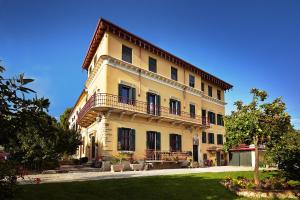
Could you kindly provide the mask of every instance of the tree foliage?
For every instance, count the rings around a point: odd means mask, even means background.
[[[61,116],[60,114],[60,122],[61,126],[65,129],[69,129],[69,124],[68,119],[71,113],[72,109],[73,108],[67,108]]]
[[[280,140],[281,136],[289,132],[292,127],[290,123],[290,117],[286,111],[286,107],[284,103],[281,98],[277,98],[271,102],[265,102],[268,96],[268,94],[264,91],[254,88],[250,92],[253,96],[252,100],[249,104],[245,104],[241,101],[235,102],[236,110],[231,113],[231,115],[225,117],[226,138],[225,149],[228,150],[233,147],[237,146],[241,144],[254,144],[255,146],[256,161],[255,165],[254,174],[255,183],[259,185],[258,167],[259,153],[258,149],[259,145],[266,144],[270,148],[272,148],[272,144],[279,140]]]
[[[0,145],[4,146],[6,151],[10,153],[11,158],[27,166],[40,169],[46,167],[45,164],[49,162],[57,162],[60,157],[65,153],[70,155],[75,153],[77,148],[80,143],[80,135],[74,130],[69,130],[64,128],[52,117],[47,112],[50,103],[48,99],[33,97],[34,91],[26,86],[29,83],[33,81],[32,79],[26,79],[23,74],[12,78],[3,78],[4,67],[0,67]]]
[[[281,171],[283,175],[289,179],[296,180],[300,181],[300,132],[293,130],[286,134],[282,135],[279,140],[278,140],[270,145],[269,150],[267,154],[267,158],[268,158],[270,162],[277,163],[278,167]]]
[[[16,166],[14,162],[5,162],[0,160],[0,199],[3,200],[7,199],[11,199],[13,198],[15,193],[17,190],[17,171],[15,166]]]

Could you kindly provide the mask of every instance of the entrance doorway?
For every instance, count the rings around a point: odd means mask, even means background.
[[[222,165],[222,161],[224,158],[223,159],[223,154],[220,153],[222,152],[217,152],[217,166],[221,166]]]
[[[216,153],[217,165],[217,166],[221,166],[221,154],[222,153],[218,152]]]
[[[198,162],[198,145],[193,145],[193,160],[194,162]]]
[[[92,157],[92,159],[95,159],[96,149],[95,140],[95,136],[92,136],[91,139],[91,149],[92,153],[91,151]]]

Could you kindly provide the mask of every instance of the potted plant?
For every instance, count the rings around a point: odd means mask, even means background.
[[[143,170],[143,164],[138,162],[139,161],[134,160],[136,161],[133,161],[130,165],[131,170],[135,171],[139,171]]]
[[[110,160],[111,164],[111,171],[116,172],[123,172],[124,168],[124,164],[123,166],[122,161],[123,160],[127,158],[127,156],[128,155],[124,154],[121,153],[113,157],[111,161]]]

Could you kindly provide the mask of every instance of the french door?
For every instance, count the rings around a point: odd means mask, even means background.
[[[160,97],[159,95],[148,92],[147,95],[147,110],[148,114],[155,115],[160,115]]]

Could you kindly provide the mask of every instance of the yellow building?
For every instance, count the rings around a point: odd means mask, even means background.
[[[152,160],[185,159],[187,154],[191,155],[194,161],[212,160],[214,164],[223,165],[225,158],[222,149],[224,130],[223,118],[225,111],[225,105],[224,92],[232,88],[231,85],[137,36],[102,18],[98,24],[83,64],[83,69],[87,70],[87,79],[84,86],[84,90],[78,99],[69,118],[70,127],[80,128],[83,144],[79,147],[78,156],[86,156],[91,160],[110,157],[119,153],[126,153],[135,159]]]

